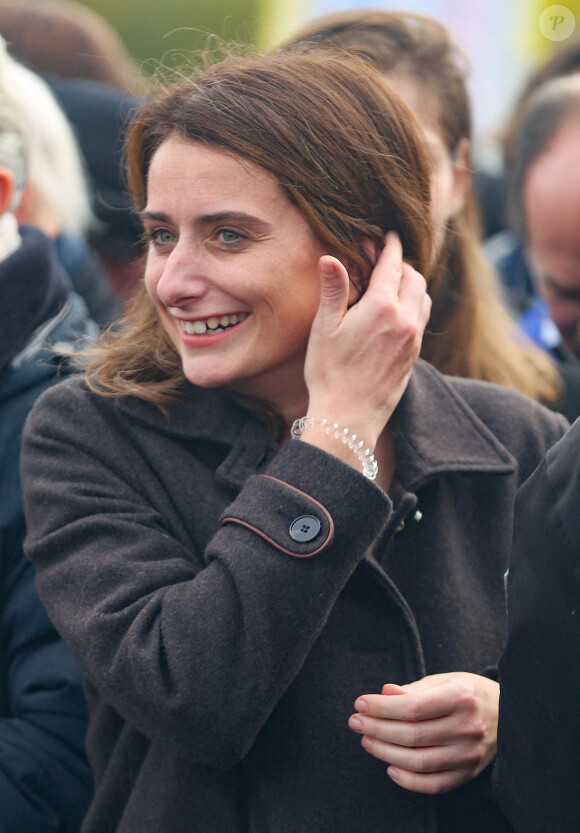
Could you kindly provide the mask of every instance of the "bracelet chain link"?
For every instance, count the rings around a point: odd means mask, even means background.
[[[371,480],[375,480],[378,473],[378,464],[369,448],[365,448],[365,443],[347,428],[343,428],[337,423],[333,423],[326,419],[316,419],[312,417],[302,417],[294,421],[291,430],[292,439],[299,439],[306,430],[312,429],[324,431],[327,435],[331,435],[345,444],[356,454],[362,465],[364,476]]]

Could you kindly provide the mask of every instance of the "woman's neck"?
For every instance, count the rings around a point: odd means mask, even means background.
[[[309,398],[307,387],[303,379],[298,383],[293,379],[282,379],[280,383],[268,386],[267,394],[248,385],[233,389],[233,392],[244,397],[250,397],[258,401],[262,401],[274,412],[279,416],[283,425],[282,441],[290,440],[290,429],[295,420],[307,415]]]

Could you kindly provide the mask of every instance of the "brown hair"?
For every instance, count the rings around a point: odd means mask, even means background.
[[[449,221],[445,242],[431,277],[430,288],[433,304],[430,323],[424,337],[421,355],[443,373],[494,382],[520,391],[539,401],[554,403],[561,393],[561,383],[554,365],[542,351],[531,344],[514,343],[515,325],[500,302],[500,292],[497,278],[483,253],[479,217],[474,195],[470,193],[462,210]],[[415,80],[428,99],[451,156],[455,153],[461,140],[471,138],[471,114],[466,84],[468,61],[443,25],[431,18],[404,12],[356,10],[323,17],[302,29],[280,48],[296,52],[336,49],[356,55],[375,66],[382,73],[395,73]]]
[[[129,187],[138,210],[146,205],[147,177],[153,155],[163,142],[173,136],[205,144],[242,157],[262,167],[276,179],[286,196],[295,204],[327,250],[341,259],[363,291],[372,267],[363,241],[366,237],[382,248],[386,231],[398,231],[406,259],[425,275],[430,267],[432,234],[429,216],[429,171],[415,119],[400,97],[386,89],[378,72],[354,57],[310,53],[248,58],[232,57],[206,69],[141,107],[129,130],[126,155]],[[152,302],[142,289],[122,329],[109,335],[93,354],[96,358],[87,370],[89,383],[94,390],[111,395],[135,394],[163,406],[184,382],[180,361],[164,331]]]

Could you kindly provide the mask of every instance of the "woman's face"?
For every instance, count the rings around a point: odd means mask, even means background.
[[[431,219],[434,230],[437,249],[442,244],[448,221],[460,211],[464,204],[470,182],[469,165],[469,145],[466,139],[461,140],[454,158],[449,151],[440,125],[431,113],[433,109],[418,83],[412,77],[389,74],[387,78],[388,84],[401,97],[414,113],[423,130],[425,146],[431,168],[430,184],[431,188]]]
[[[190,141],[172,137],[163,142],[152,158],[148,176],[147,204],[141,218],[149,241],[144,284],[157,307],[163,326],[180,356],[186,379],[201,387],[225,387],[267,399],[277,405],[281,399],[304,394],[303,366],[310,330],[320,298],[318,262],[324,251],[298,209],[287,199],[275,179],[261,167],[242,158]]]

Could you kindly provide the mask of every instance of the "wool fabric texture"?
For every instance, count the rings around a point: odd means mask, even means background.
[[[402,831],[409,833],[498,833],[509,829],[490,792],[490,768],[466,786],[435,798],[401,789],[386,776],[384,763],[369,755],[346,725],[358,695],[379,691],[385,682],[407,683],[428,674],[458,670],[494,675],[506,634],[503,580],[511,543],[513,506],[518,487],[567,428],[565,420],[519,395],[491,385],[446,377],[419,361],[394,418],[397,470],[389,496],[354,468],[305,443],[291,441],[278,448],[255,417],[218,390],[201,391],[189,386],[169,418],[142,400],[94,395],[79,381],[66,382],[40,400],[26,426],[22,465],[29,529],[26,551],[36,566],[39,591],[52,617],[83,667],[91,718],[86,745],[96,781],[96,794],[82,833],[142,833],[144,829],[209,833],[336,833]],[[321,522],[320,552],[307,556],[288,531],[295,517],[313,515]]]

